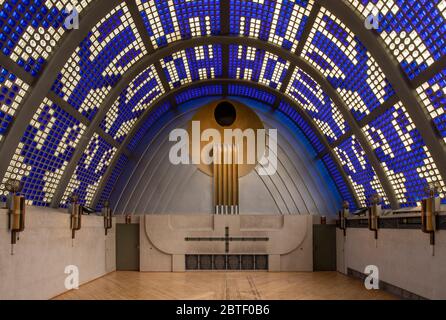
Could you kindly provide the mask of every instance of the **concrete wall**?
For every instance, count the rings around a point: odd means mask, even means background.
[[[436,233],[436,244],[434,248],[434,257],[432,253],[432,248],[429,243],[429,236],[418,230],[386,229],[379,230],[377,242],[375,241],[373,233],[367,229],[357,228],[349,228],[344,239],[342,230],[337,229],[337,266],[339,272],[346,273],[347,267],[363,273],[366,265],[376,265],[379,269],[379,278],[383,281],[429,299],[446,299],[446,231],[441,230]]]
[[[7,226],[8,221],[6,211],[0,208],[0,300],[9,299],[48,299],[66,291],[64,283],[67,276],[64,272],[67,265],[75,265],[79,268],[80,284],[93,280],[115,270],[115,222],[106,237],[104,233],[103,218],[99,216],[83,216],[82,229],[76,233],[76,238],[72,242],[71,235],[69,217],[67,213],[54,209],[34,207],[27,207],[26,214],[25,231],[20,234],[20,239],[14,247],[14,255],[11,255],[11,236]]]
[[[230,242],[228,254],[269,254],[269,271],[313,271],[312,227],[313,223],[313,216],[309,215],[205,215],[168,215],[148,215],[140,216],[140,271],[172,271],[176,272],[185,271],[185,254],[225,254],[225,243],[221,241],[185,241],[185,237],[223,237],[225,233],[225,227],[229,228],[229,237],[267,237],[269,241],[248,241]]]

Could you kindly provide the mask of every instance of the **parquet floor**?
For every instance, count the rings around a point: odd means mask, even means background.
[[[81,286],[78,290],[73,290],[56,297],[55,299],[166,299],[180,299],[189,300],[212,299],[224,300],[263,299],[281,300],[288,299],[321,299],[325,300],[348,299],[395,299],[395,297],[385,292],[378,290],[366,290],[362,281],[348,277],[336,272],[285,272],[279,273],[257,272],[206,272],[164,273],[156,272],[146,273],[117,271]]]

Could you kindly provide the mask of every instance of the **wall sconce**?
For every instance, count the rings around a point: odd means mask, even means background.
[[[344,236],[346,236],[347,220],[346,218],[349,216],[349,202],[344,200],[342,210],[339,211],[339,228],[344,231],[343,232]]]
[[[435,243],[435,232],[437,228],[437,223],[436,218],[437,212],[440,208],[440,198],[436,196],[438,188],[436,185],[430,185],[426,190],[429,196],[428,198],[422,200],[421,213],[421,227],[423,232],[430,234],[430,244],[433,246]]]
[[[125,224],[131,224],[131,219],[132,221],[131,216],[130,214],[126,214],[125,217]]]
[[[7,201],[8,217],[8,221],[9,229],[11,232],[11,256],[13,253],[13,246],[19,239],[18,233],[23,232],[25,228],[25,197],[17,194],[22,190],[23,186],[19,180],[13,179],[8,179],[5,184],[5,189],[10,192]]]
[[[82,206],[78,203],[78,199],[79,199],[77,195],[73,194],[70,198],[71,203],[69,207],[70,217],[70,226],[72,233],[72,239],[75,239],[75,232],[80,230],[81,228],[82,214]]]
[[[326,216],[321,216],[320,219],[320,224],[322,225],[326,225],[327,221]]]
[[[104,217],[104,221],[105,235],[107,236],[108,229],[111,229],[112,227],[112,212],[108,201],[105,201],[103,206],[102,211]]]
[[[380,217],[382,212],[382,208],[380,204],[382,200],[380,196],[378,195],[373,195],[371,199],[371,207],[368,208],[368,227],[370,231],[374,231],[375,236],[374,234],[375,239],[378,239],[379,217],[379,215]]]

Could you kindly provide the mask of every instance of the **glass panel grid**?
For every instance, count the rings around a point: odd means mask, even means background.
[[[317,82],[306,73],[296,67],[288,87],[286,90],[286,94],[296,101],[299,106],[303,108],[314,121],[321,131],[327,138],[329,142],[333,142],[349,130],[349,127],[338,108],[327,94],[323,90]]]
[[[79,196],[79,202],[84,205],[90,206],[98,186],[101,180],[117,150],[96,133],[94,133],[87,146],[78,163],[65,191],[60,204],[61,207],[66,207],[68,203],[68,199],[73,193]]]
[[[152,65],[135,77],[135,79],[123,90],[106,115],[100,126],[105,132],[109,134],[119,143],[123,141],[143,113],[151,106],[152,102],[164,93],[164,89],[153,65]]]
[[[392,185],[398,200],[403,207],[410,207],[420,205],[420,201],[427,196],[426,191],[426,187],[431,183],[437,183],[444,189],[444,183],[441,178],[440,174],[420,134],[412,120],[408,114],[405,107],[399,102],[380,116],[373,120],[362,129],[369,141],[389,180]],[[446,189],[439,196],[444,197]]]
[[[194,99],[205,97],[214,96],[218,96],[222,95],[222,86],[220,85],[205,85],[198,87],[189,89],[180,93],[175,96],[176,101],[177,105]]]
[[[9,57],[28,73],[36,78],[43,66],[65,33],[66,29],[64,23],[71,10],[75,7],[78,13],[84,10],[92,0],[47,0],[43,1],[39,0],[5,0],[0,2],[0,48],[3,54]]]
[[[112,88],[129,68],[147,53],[126,4],[122,3],[101,19],[89,33],[67,62],[53,85],[52,90],[90,120],[92,120],[105,98]]]
[[[353,188],[362,207],[370,206],[370,201],[373,196],[377,194],[382,197],[385,204],[388,205],[388,199],[374,170],[367,158],[365,152],[354,135],[353,135],[344,141],[338,146],[333,149],[339,160],[352,185]]]
[[[314,149],[319,153],[325,150],[324,146],[311,127],[299,114],[292,106],[284,101],[281,101],[279,105],[278,110],[287,116],[293,121],[294,121],[310,142]]]
[[[156,49],[178,40],[194,37],[215,35],[220,33],[220,0],[177,0],[163,1],[141,0],[135,0],[153,46]]]
[[[388,50],[399,63],[409,79],[413,79],[436,61],[446,54],[446,2],[443,0],[424,0],[420,1],[408,0],[343,0],[347,3],[364,18],[373,15],[378,18],[379,27],[377,31],[383,40]]]
[[[65,169],[72,157],[78,143],[85,131],[86,127],[46,97],[43,102],[38,108],[19,143],[3,179],[0,189],[3,195],[7,195],[4,184],[8,178],[20,180],[23,184],[22,194],[26,197],[27,203],[31,205],[46,206],[50,204]]]
[[[98,211],[102,210],[103,204],[104,206],[105,201],[109,201],[112,192],[118,179],[125,168],[128,162],[128,158],[125,155],[121,154],[118,159],[114,168],[113,169],[111,174],[106,182],[98,202],[96,209]]]
[[[265,103],[271,106],[273,105],[276,99],[276,96],[264,90],[259,89],[249,86],[234,84],[230,84],[228,87],[228,93],[229,95],[240,96],[248,97]]]
[[[199,46],[175,52],[175,53],[164,58],[160,62],[165,73],[171,89],[180,87],[182,85],[198,80],[203,80],[217,78],[222,76],[222,62],[221,45],[208,45],[204,46]]]
[[[249,80],[260,83],[278,90],[280,90],[287,71],[290,65],[290,62],[283,59],[274,54],[261,49],[242,45],[229,45],[229,52],[230,58],[229,67],[229,77],[235,79],[240,79]]]
[[[292,106],[284,101],[281,101],[278,108],[276,112],[279,112],[286,116],[293,121],[293,125],[296,126],[296,130],[302,131],[305,136],[313,147],[315,151],[315,156],[319,153],[326,150],[320,140],[311,127],[298,113]],[[349,201],[351,211],[352,210],[357,209],[354,198],[336,166],[330,156],[327,154],[321,158],[332,179],[343,200]]]
[[[259,1],[257,0],[230,0],[230,33],[234,35],[239,35],[252,37],[271,42],[288,50],[295,51],[300,40],[314,2],[312,0],[288,1],[278,0],[280,1],[268,0]]]
[[[346,27],[340,20],[325,8],[321,8],[318,14],[302,53],[303,58],[320,71],[323,75],[337,91],[346,105],[351,111],[355,118],[359,121],[394,95],[394,91],[378,64],[351,30]]]
[[[446,143],[446,69],[443,70],[426,82],[421,85],[417,88],[417,92],[422,103],[425,109],[430,116],[435,129],[443,139],[443,142]]]
[[[343,201],[349,201],[349,209],[353,211],[357,209],[354,197],[349,188],[347,184],[344,180],[335,163],[329,154],[325,154],[322,158],[322,160],[330,175],[334,181],[337,188],[342,197]]]
[[[141,140],[149,129],[167,112],[172,108],[170,102],[163,102],[162,104],[154,106],[154,109],[147,119],[144,122],[132,138],[127,147],[130,152],[135,151]]]
[[[19,108],[22,101],[28,92],[29,88],[29,85],[0,65],[0,143],[2,142],[3,138],[6,134],[11,124],[13,123],[15,115]]]

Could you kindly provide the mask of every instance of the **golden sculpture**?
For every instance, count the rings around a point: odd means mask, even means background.
[[[263,124],[255,112],[240,102],[225,100],[219,100],[211,103],[199,109],[192,118],[189,128],[189,150],[192,163],[196,164],[200,171],[213,177],[214,202],[215,214],[239,214],[239,177],[245,176],[254,169],[260,157],[263,153],[264,143],[257,144],[259,130],[264,129]],[[203,161],[206,157],[211,161]],[[198,135],[199,140],[195,140]]]

